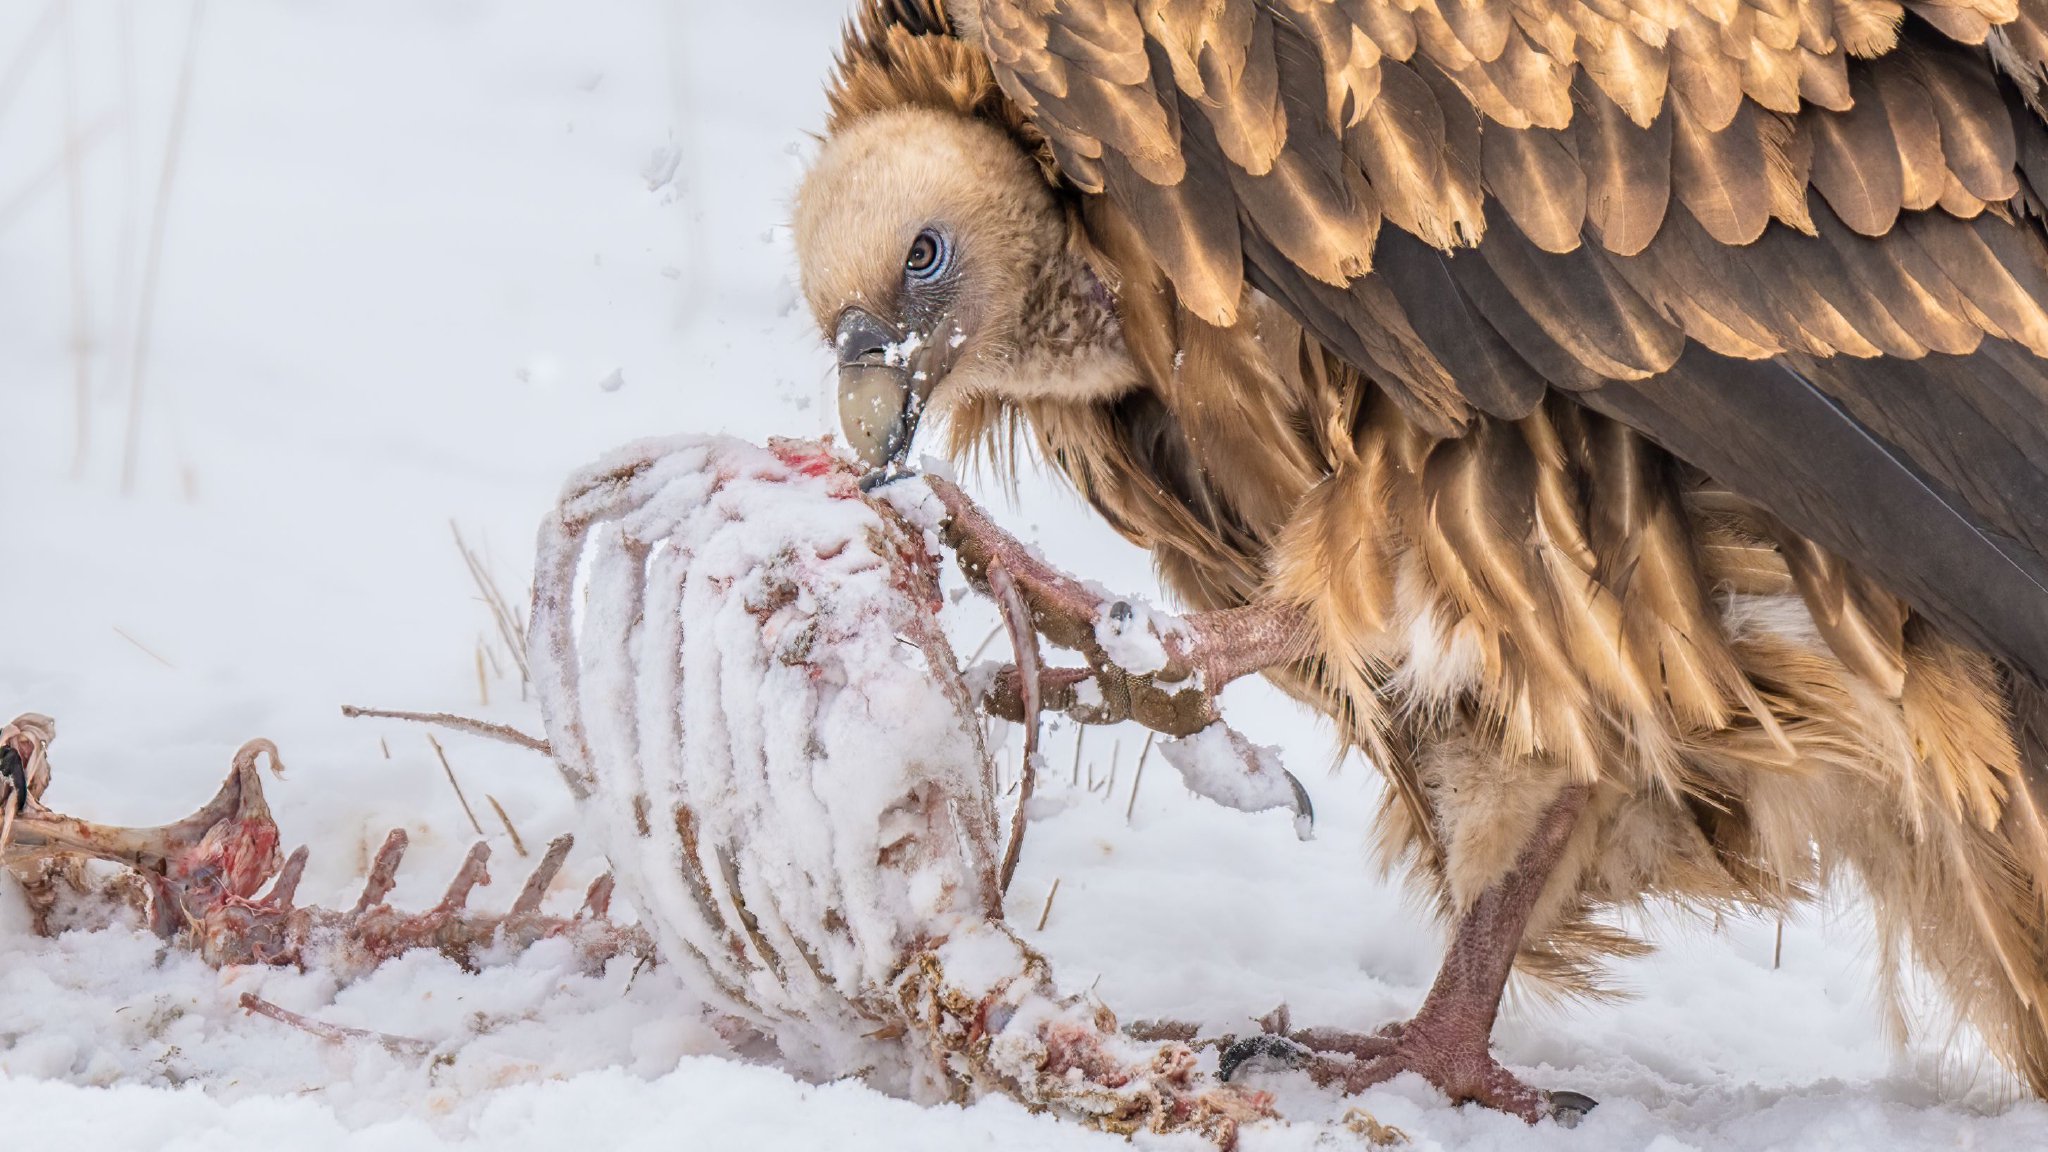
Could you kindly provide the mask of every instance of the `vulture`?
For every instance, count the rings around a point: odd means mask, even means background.
[[[1329,1053],[1291,1045],[1284,1055],[1357,1088],[1412,1070],[1449,1095],[1539,1121],[1591,1102],[1527,1086],[1492,1057],[1489,1036],[1510,974],[1563,994],[1598,994],[1604,964],[1645,950],[1613,913],[1645,902],[1780,910],[1847,876],[1866,888],[1885,972],[1920,965],[2014,1075],[2048,1096],[2048,118],[2048,0],[859,0],[830,82],[827,131],[792,206],[803,296],[839,360],[839,412],[851,447],[880,469],[901,461],[926,413],[953,454],[1012,467],[1028,442],[1121,534],[1152,553],[1164,585],[1194,610],[1289,604],[1309,623],[1304,655],[1268,675],[1325,714],[1391,781],[1375,837],[1445,920],[1444,966],[1413,1019]]]

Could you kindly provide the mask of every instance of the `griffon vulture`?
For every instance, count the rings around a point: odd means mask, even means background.
[[[1588,1103],[1524,1086],[1489,1055],[1489,1036],[1510,968],[1566,992],[1593,989],[1602,960],[1643,948],[1602,913],[1648,899],[1781,908],[1846,870],[1868,887],[1886,960],[1919,960],[2015,1074],[2048,1095],[2048,232],[2046,0],[1132,0],[862,0],[830,86],[829,131],[794,205],[804,295],[839,360],[847,438],[878,467],[901,458],[922,412],[944,413],[954,452],[1010,443],[1019,426],[1118,531],[1153,552],[1166,585],[1198,610],[1283,601],[1310,622],[1310,655],[1273,676],[1330,714],[1391,779],[1383,845],[1433,891],[1453,939],[1442,972],[1414,1019],[1339,1056],[1295,1054],[1355,1088],[1413,1069],[1449,1094],[1535,1119]]]

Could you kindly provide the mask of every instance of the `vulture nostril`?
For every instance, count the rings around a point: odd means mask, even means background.
[[[837,358],[842,368],[856,365],[879,366],[895,366],[905,363],[905,358],[916,343],[914,338],[908,338],[896,328],[864,310],[854,308],[846,310],[836,325],[833,342]]]

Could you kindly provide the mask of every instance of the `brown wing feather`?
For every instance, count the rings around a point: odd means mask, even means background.
[[[1520,229],[1541,249],[1556,253],[1568,252],[1579,245],[1587,213],[1588,192],[1586,174],[1560,134],[1546,130],[1494,127],[1482,137],[1482,177],[1486,192],[1500,202]]]
[[[1638,254],[1655,237],[1665,218],[1671,193],[1672,125],[1676,112],[1669,104],[1647,129],[1639,128],[1594,85],[1586,84],[1577,88],[1582,105],[1573,126],[1578,161],[1586,177],[1587,217],[1604,248],[1623,257]]]
[[[1855,101],[1849,112],[1817,112],[1801,119],[1813,147],[1812,182],[1847,225],[1863,235],[1881,236],[1890,230],[1902,207],[1904,184],[1899,149],[1893,144],[1893,131],[1884,104],[1868,81],[1859,77],[1853,87]]]
[[[1257,175],[1231,164],[1224,164],[1241,212],[1288,260],[1319,280],[1341,287],[1367,270],[1380,220],[1379,199],[1353,161],[1343,153],[1339,139],[1321,126],[1313,47],[1290,29],[1276,35],[1275,57],[1286,65],[1283,103],[1290,119],[1294,144],[1278,155],[1268,173]]]
[[[1647,380],[1623,417],[1676,451],[1713,454],[1702,419],[1775,421],[1772,404],[1793,404],[1869,475],[1928,477],[1931,507],[1962,509],[1949,542],[1993,574],[1970,586],[1926,575],[1956,561],[1907,534],[1874,548],[1856,534],[1887,521],[1855,482],[1758,451],[1725,456],[1745,488],[1807,537],[1855,547],[1856,562],[1953,627],[2048,675],[2048,661],[2016,614],[2048,611],[2030,592],[1986,602],[1981,591],[2047,562],[2018,507],[2048,507],[2048,464],[1991,441],[1993,406],[2009,421],[2048,426],[2048,371],[2026,355],[2048,356],[2048,245],[2039,222],[2039,184],[2048,184],[2048,130],[2024,101],[2039,99],[2048,0],[1961,0],[1904,7],[1886,0],[980,0],[981,34],[996,73],[1080,189],[1104,185],[1187,305],[1212,322],[1243,315],[1241,284],[1253,285],[1299,320],[1310,337],[1364,372],[1430,435],[1456,436],[1475,408],[1500,415],[1529,414],[1545,387],[1610,395],[1620,381]],[[1746,364],[1768,381],[1693,413],[1656,400]],[[2010,462],[2000,487],[1974,483],[1958,464],[1980,440],[1984,458]],[[1906,380],[1966,380],[1975,363],[1986,382],[1907,403]],[[1782,384],[1805,373],[1843,406],[1818,409]],[[1979,41],[2008,24],[2000,56],[2016,73],[2003,79]],[[1926,362],[1921,378],[1885,367]],[[1998,539],[1971,525],[2008,524]]]
[[[1770,202],[1764,145],[1758,129],[1759,110],[1745,103],[1726,127],[1718,131],[1708,130],[1681,107],[1673,127],[1672,182],[1677,198],[1708,233],[1723,244],[1742,245],[1754,241],[1768,223]]]
[[[1940,140],[1946,165],[1970,195],[1985,201],[2002,201],[2017,193],[2015,136],[2010,118],[2002,113],[2003,104],[1991,73],[1953,50],[1931,50],[1916,54],[1917,76],[1928,92],[1940,130]]]

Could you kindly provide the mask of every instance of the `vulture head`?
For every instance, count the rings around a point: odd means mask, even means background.
[[[970,400],[1099,399],[1130,387],[1136,378],[1117,327],[1113,302],[1078,250],[1077,230],[1033,159],[999,128],[967,116],[921,107],[902,107],[872,113],[843,124],[824,143],[796,198],[793,222],[804,296],[837,358],[839,415],[849,444],[871,468],[883,468],[903,460],[922,415]]]

